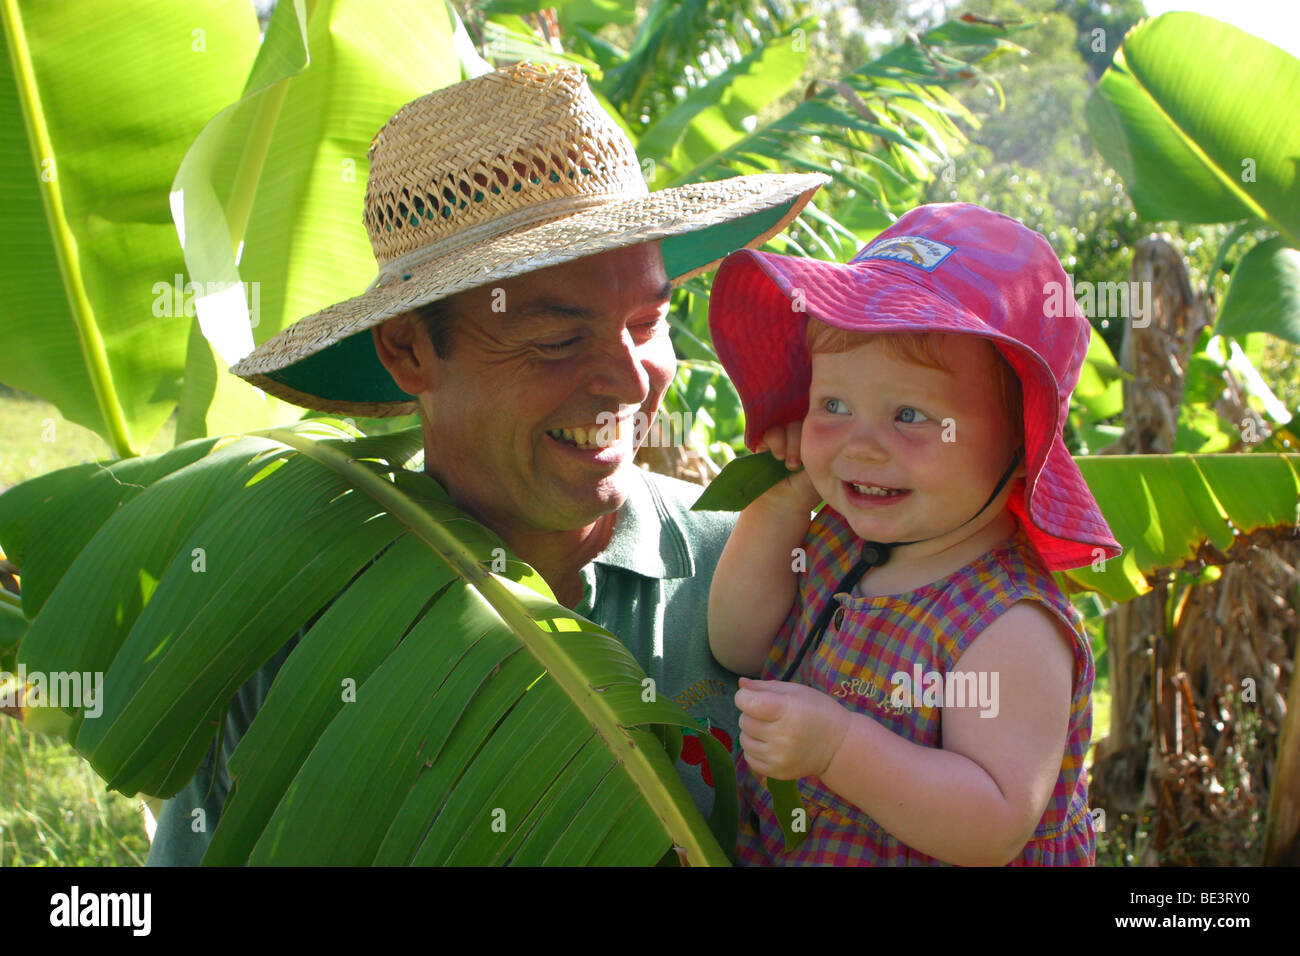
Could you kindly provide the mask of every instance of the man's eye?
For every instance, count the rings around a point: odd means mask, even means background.
[[[668,327],[668,323],[664,320],[660,319],[638,325],[636,327],[642,340],[649,340],[657,335]]]
[[[536,343],[536,347],[544,351],[557,352],[567,349],[578,342],[578,337],[573,337],[566,340],[555,343]]]
[[[899,410],[898,416],[899,420],[905,423],[919,423],[930,419],[917,409],[910,407],[905,407]]]
[[[829,414],[843,414],[847,413],[847,409],[843,401],[835,398],[829,398],[824,400],[823,407]]]

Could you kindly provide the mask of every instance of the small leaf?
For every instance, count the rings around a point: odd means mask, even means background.
[[[710,484],[691,509],[700,511],[740,511],[792,472],[769,452],[739,458],[728,464]]]
[[[1216,333],[1230,336],[1241,336],[1251,332],[1266,332],[1295,343],[1300,343],[1300,251],[1288,247],[1282,237],[1278,236],[1257,245],[1245,254],[1235,269],[1219,314]]]
[[[797,848],[807,837],[807,812],[802,802],[797,781],[766,779],[764,783],[773,799],[773,809],[780,824],[785,840],[785,851],[790,852]],[[802,830],[796,831],[793,826],[796,814],[800,815],[805,824]]]

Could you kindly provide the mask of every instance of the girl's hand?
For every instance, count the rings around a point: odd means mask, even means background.
[[[794,472],[763,495],[762,499],[803,512],[811,512],[822,499],[801,465],[800,452],[802,421],[798,420],[780,426],[775,426],[766,431],[755,452],[769,451],[779,460],[784,460],[786,466]]]
[[[808,776],[820,776],[833,760],[849,727],[853,715],[828,695],[803,685],[777,681],[759,681],[742,677],[735,700],[740,712],[740,743],[749,764],[756,774],[782,780],[794,780]]]

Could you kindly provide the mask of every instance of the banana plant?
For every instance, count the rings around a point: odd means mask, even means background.
[[[1173,11],[1138,25],[1126,36],[1112,63],[1089,97],[1085,110],[1090,132],[1102,155],[1121,175],[1139,214],[1147,221],[1179,220],[1200,223],[1238,223],[1221,245],[1212,273],[1217,273],[1236,241],[1261,232],[1264,236],[1237,262],[1218,316],[1216,332],[1237,336],[1261,330],[1300,344],[1300,176],[1294,158],[1300,154],[1300,130],[1292,123],[1278,123],[1278,115],[1300,99],[1300,60],[1264,40],[1204,15]]]
[[[0,380],[53,402],[66,418],[99,433],[120,458],[140,453],[178,407],[177,440],[289,421],[300,415],[225,372],[226,365],[300,316],[359,292],[373,279],[373,262],[359,214],[366,177],[366,149],[374,132],[402,103],[464,77],[471,54],[449,4],[399,0],[378,6],[355,0],[287,0],[277,5],[263,39],[251,5],[208,0],[189,3],[3,0],[0,9],[0,186],[0,291],[25,305],[0,317]]]
[[[241,94],[202,128],[176,171],[170,199],[189,274],[200,288],[238,292],[201,298],[196,306],[203,335],[192,336],[178,418],[177,441],[294,420],[302,411],[279,404],[224,370],[301,316],[360,293],[374,278],[373,256],[359,215],[339,211],[362,209],[370,138],[391,114],[409,100],[489,68],[472,49],[451,4],[404,0],[377,6],[354,0],[294,0],[277,4]]]
[[[934,169],[963,148],[966,138],[958,122],[978,129],[979,121],[947,89],[980,81],[1001,93],[983,67],[999,57],[1025,53],[1008,38],[1023,28],[963,17],[902,41],[871,62],[840,76],[816,77],[799,100],[760,125],[757,117],[785,99],[805,76],[810,46],[822,42],[807,4],[657,0],[644,16],[630,50],[619,49],[583,30],[586,2],[555,3],[560,33],[543,39],[519,14],[540,9],[540,0],[496,0],[485,7],[484,36],[510,32],[512,45],[493,44],[493,52],[519,58],[557,57],[552,44],[564,42],[564,56],[582,56],[592,77],[592,88],[632,138],[651,188],[665,188],[756,172],[820,171],[835,180],[785,233],[770,240],[775,250],[844,260],[920,197],[920,184],[934,178]],[[680,298],[674,312],[674,326],[682,333],[686,323]],[[609,9],[630,10],[627,0],[610,0]],[[690,334],[707,342],[697,327]]]
[[[437,483],[408,469],[423,443],[419,428],[365,438],[343,424],[317,419],[289,430],[187,442],[160,456],[73,467],[31,480],[0,495],[0,547],[21,568],[23,612],[30,621],[17,658],[29,673],[103,673],[101,698],[64,711],[69,738],[111,787],[124,793],[172,796],[190,780],[211,744],[221,713],[236,690],[300,629],[308,626],[230,762],[234,784],[204,864],[654,864],[674,847],[687,865],[725,865],[728,860],[673,769],[685,727],[701,730],[674,702],[655,696],[632,656],[611,634],[556,603],[546,583],[488,530],[452,506]],[[710,733],[701,733],[721,798],[713,819],[728,847],[736,832],[735,778],[728,753]]]
[[[871,62],[838,78],[817,78],[799,103],[764,124],[754,119],[762,106],[784,95],[797,81],[805,62],[810,22],[799,23],[772,37],[654,121],[637,139],[643,158],[652,160],[656,185],[667,187],[743,173],[798,170],[828,174],[835,182],[802,215],[798,226],[773,242],[786,251],[843,260],[890,223],[895,213],[918,201],[920,184],[933,178],[935,168],[961,149],[967,140],[957,121],[978,129],[979,121],[946,88],[980,80],[997,89],[981,68],[986,62],[1021,49],[1006,38],[1017,29],[964,20],[945,23],[919,36],[906,39]]]
[[[178,403],[193,315],[183,303],[159,302],[158,283],[170,289],[185,268],[168,207],[168,190],[182,156],[207,119],[236,97],[257,51],[258,27],[251,5],[202,0],[182,5],[126,0],[108,5],[89,0],[54,3],[0,1],[0,211],[0,295],[23,306],[0,314],[0,380],[53,401],[67,419],[99,433],[118,456],[130,456],[145,448]]]

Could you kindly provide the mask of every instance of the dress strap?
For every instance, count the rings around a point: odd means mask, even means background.
[[[780,679],[788,682],[799,668],[808,650],[819,643],[833,616],[836,606],[834,594],[842,592],[851,592],[869,569],[885,564],[889,557],[891,545],[878,542],[864,542],[860,558],[846,575],[835,590],[820,614],[808,638],[800,648],[794,659]]]

